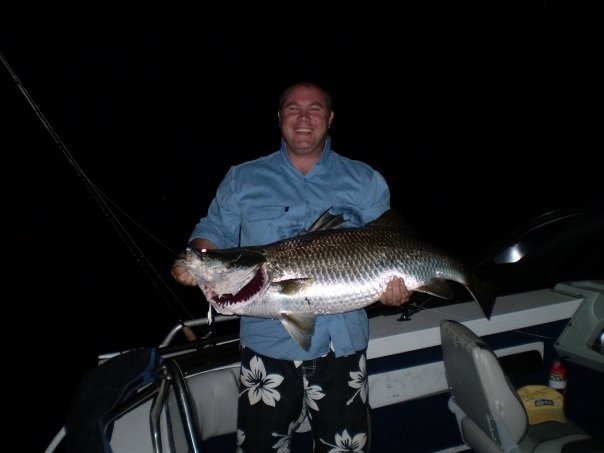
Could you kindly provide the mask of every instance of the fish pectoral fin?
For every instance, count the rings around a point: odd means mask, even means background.
[[[421,286],[414,289],[416,291],[425,293],[442,298],[447,299],[452,299],[454,296],[454,291],[450,286],[447,280],[443,279],[432,279],[431,281]]]
[[[290,335],[304,350],[308,350],[310,347],[310,341],[315,329],[315,323],[316,317],[314,313],[281,313],[281,321],[283,326]]]
[[[284,280],[272,283],[273,288],[276,288],[279,293],[286,295],[294,295],[304,290],[311,285],[312,285],[313,281],[311,278],[299,278],[295,279]]]

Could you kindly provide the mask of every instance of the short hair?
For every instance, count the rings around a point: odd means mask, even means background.
[[[331,94],[328,90],[321,86],[316,83],[306,81],[302,81],[293,84],[284,89],[281,93],[279,98],[278,107],[279,112],[283,107],[286,98],[295,88],[299,87],[316,88],[320,90],[323,94],[327,105],[330,111],[333,110],[333,102]]]

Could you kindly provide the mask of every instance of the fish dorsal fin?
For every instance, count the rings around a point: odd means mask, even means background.
[[[337,215],[330,213],[330,207],[320,215],[306,231],[307,233],[313,231],[334,229],[339,228],[344,222],[344,218],[343,214],[337,214]]]
[[[366,225],[368,227],[390,228],[403,231],[407,234],[420,238],[421,234],[397,211],[393,209],[390,209],[386,211],[379,217]]]
[[[366,225],[370,226],[393,227],[400,228],[408,225],[407,221],[404,218],[399,212],[393,209],[389,209],[376,219]]]

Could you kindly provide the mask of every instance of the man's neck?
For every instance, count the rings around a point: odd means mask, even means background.
[[[308,174],[316,163],[320,160],[323,155],[325,146],[325,142],[323,142],[321,146],[318,147],[309,153],[301,153],[293,151],[288,147],[286,148],[289,159],[293,166],[300,171],[304,175]]]
[[[309,173],[313,167],[320,159],[322,155],[322,152],[318,153],[314,153],[307,155],[300,155],[288,152],[291,164],[303,174],[305,175]]]

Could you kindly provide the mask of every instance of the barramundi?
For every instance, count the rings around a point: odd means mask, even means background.
[[[448,281],[457,282],[464,286],[481,307],[486,318],[490,319],[495,299],[488,285],[462,263],[415,233],[396,211],[391,209],[375,220],[361,227],[343,227],[344,216],[331,214],[328,210],[306,231],[294,237],[263,245],[222,249],[187,249],[181,262],[194,277],[209,304],[209,319],[211,323],[212,306],[219,314],[272,318],[280,320],[287,331],[305,350],[309,348],[317,315],[342,313],[364,308],[378,301],[392,277],[401,277],[409,291],[421,292],[447,299],[453,298],[454,293]]]

